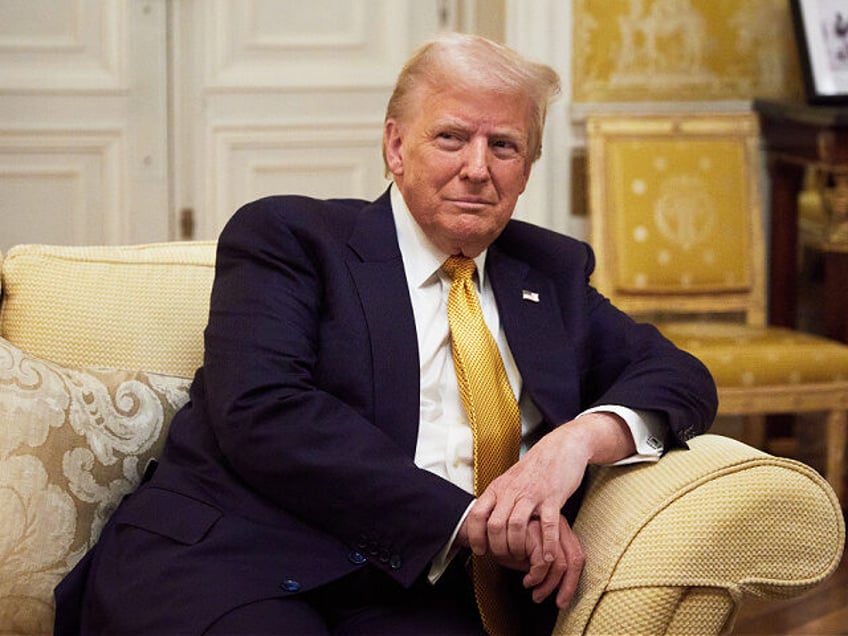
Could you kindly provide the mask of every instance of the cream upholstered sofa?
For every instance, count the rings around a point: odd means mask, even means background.
[[[92,543],[120,497],[135,487],[149,458],[157,454],[173,413],[186,401],[190,378],[202,359],[202,336],[213,274],[214,244],[208,241],[125,247],[73,247],[17,246],[3,258],[0,309],[0,634],[49,633],[53,622],[52,588]],[[692,441],[691,450],[670,452],[656,465],[597,469],[576,525],[588,555],[576,601],[560,618],[556,632],[608,634],[719,633],[731,630],[736,610],[746,593],[768,598],[786,598],[814,587],[837,568],[846,535],[841,510],[828,484],[806,465],[762,453],[728,438],[708,434]]]

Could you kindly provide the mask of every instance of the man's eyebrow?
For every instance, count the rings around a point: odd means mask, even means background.
[[[488,132],[487,136],[490,142],[507,142],[521,149],[529,147],[529,135],[527,131],[509,126],[494,126]],[[466,134],[475,129],[475,126],[458,117],[445,116],[432,122],[428,135],[435,137],[445,132],[453,134]]]
[[[526,133],[514,128],[510,128],[495,128],[492,132],[491,136],[498,137],[504,137],[518,139],[526,139],[527,136]]]
[[[493,137],[508,138],[519,140],[526,139],[527,133],[519,129],[507,126],[501,127],[495,126],[490,131],[489,136]],[[433,128],[438,129],[448,128],[462,130],[469,130],[474,127],[460,119],[461,118],[447,117],[434,121]]]

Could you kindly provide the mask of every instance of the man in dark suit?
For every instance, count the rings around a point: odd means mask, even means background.
[[[552,612],[569,604],[584,558],[571,526],[587,464],[652,460],[707,428],[716,410],[715,388],[704,366],[666,341],[653,327],[633,323],[588,285],[594,257],[586,244],[509,218],[539,153],[546,105],[559,89],[555,72],[481,38],[446,36],[420,49],[401,73],[385,119],[384,159],[395,184],[376,202],[273,197],[251,203],[236,213],[220,236],[204,362],[192,385],[190,402],[175,418],[158,468],[112,517],[97,545],[57,590],[57,632],[175,634],[483,634],[466,566],[469,553],[489,555],[504,568],[517,572],[515,599],[526,628],[549,629]],[[510,388],[519,404],[523,457],[474,497],[474,444],[451,360],[451,334],[445,307],[450,281],[440,265],[449,255],[474,259],[479,306],[500,352]]]

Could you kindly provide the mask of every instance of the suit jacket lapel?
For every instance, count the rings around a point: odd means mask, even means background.
[[[416,329],[401,256],[387,193],[372,205],[364,208],[348,243],[351,250],[347,260],[348,266],[359,294],[370,334],[374,372],[374,423],[399,443],[413,457],[417,440],[419,416],[419,370]]]
[[[419,416],[419,368],[416,328],[387,192],[372,205],[363,209],[349,241],[348,266],[360,297],[370,334],[374,369],[374,422],[413,456],[417,440]],[[576,415],[580,407],[579,377],[573,339],[567,331],[553,281],[524,262],[507,254],[495,244],[490,247],[487,259],[487,273],[491,279],[503,327],[526,390],[546,420],[554,426]]]
[[[506,254],[495,244],[489,248],[486,268],[492,284],[502,324],[512,353],[522,377],[524,387],[548,423],[557,425],[574,416],[580,404],[576,356],[573,338],[567,333],[553,283],[550,279],[525,263]]]

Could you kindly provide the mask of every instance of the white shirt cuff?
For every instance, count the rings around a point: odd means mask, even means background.
[[[580,415],[597,412],[608,412],[619,416],[625,421],[632,435],[636,448],[636,453],[611,464],[617,466],[643,462],[657,462],[664,451],[664,427],[658,415],[649,411],[636,410],[616,405],[601,405],[585,411]]]
[[[461,526],[474,504],[473,500],[460,518],[454,530],[446,544],[435,557],[432,562],[428,575],[428,580],[431,584],[435,584],[443,574],[448,567],[459,550],[453,548],[453,544]]]

